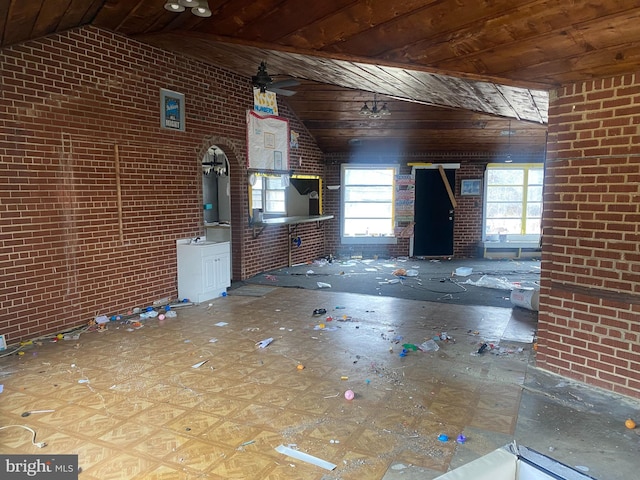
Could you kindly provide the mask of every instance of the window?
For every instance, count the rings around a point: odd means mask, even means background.
[[[527,241],[525,240],[538,240],[541,232],[542,198],[544,174],[543,164],[524,164],[520,165],[488,164],[486,174],[485,227],[485,240],[504,240],[506,235],[509,239]]]
[[[256,181],[251,190],[252,209],[262,209],[265,215],[273,214],[280,215],[286,215],[286,204],[285,185],[280,177],[257,176]]]
[[[342,243],[395,243],[394,230],[394,180],[398,169],[394,166],[368,165],[352,165],[344,164],[342,168]]]

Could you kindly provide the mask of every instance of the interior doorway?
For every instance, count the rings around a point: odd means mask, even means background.
[[[439,169],[433,168],[424,169],[420,168],[415,170],[415,196],[413,256],[452,256],[454,249],[454,207]],[[455,186],[455,169],[449,168],[443,170],[450,186]]]
[[[204,227],[207,241],[218,242],[231,242],[231,210],[230,187],[230,165],[227,156],[221,148],[213,144],[205,153],[202,159],[202,199]],[[230,258],[229,265],[232,274],[232,262]]]

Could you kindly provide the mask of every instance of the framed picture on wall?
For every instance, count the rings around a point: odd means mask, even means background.
[[[461,180],[461,196],[476,196],[481,194],[481,179],[467,179],[465,180]]]
[[[184,94],[165,89],[160,89],[161,127],[172,130],[185,131],[185,99]]]

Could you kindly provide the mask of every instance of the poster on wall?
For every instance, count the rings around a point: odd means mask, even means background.
[[[247,113],[247,140],[248,152],[247,156],[248,168],[262,170],[289,170],[289,145],[290,141],[289,128],[289,124],[287,119],[270,115],[262,116],[253,111],[249,110]]]
[[[184,94],[165,89],[160,89],[161,125],[162,128],[181,131],[185,131],[185,99]]]
[[[415,198],[415,179],[410,175],[397,175],[395,181],[396,188],[395,195],[395,219],[397,223],[405,223],[414,221]]]
[[[265,115],[278,115],[278,110],[276,94],[270,91],[260,92],[260,88],[253,88],[254,100],[254,111],[260,114]]]

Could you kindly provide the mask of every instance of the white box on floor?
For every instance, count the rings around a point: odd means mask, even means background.
[[[433,480],[593,480],[593,478],[586,475],[553,459],[525,447],[512,444],[496,450],[467,464],[438,477]]]

